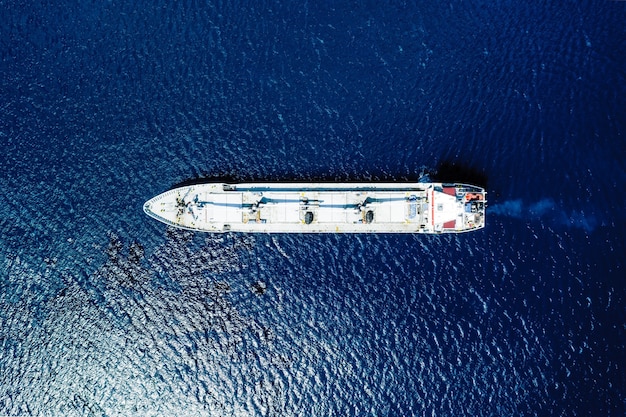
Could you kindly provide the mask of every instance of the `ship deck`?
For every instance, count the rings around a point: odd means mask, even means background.
[[[484,228],[485,193],[482,188],[462,184],[418,183],[403,184],[399,183],[371,184],[366,183],[272,184],[234,184],[210,183],[177,188],[159,195],[145,203],[144,210],[148,215],[169,225],[186,229],[210,232],[236,231],[243,232],[292,233],[457,233]]]

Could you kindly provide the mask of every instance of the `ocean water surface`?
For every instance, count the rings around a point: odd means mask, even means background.
[[[530,3],[518,2],[267,2],[135,1],[26,3],[0,0],[0,408],[1,416],[411,416],[623,416],[626,412],[626,289],[624,284],[626,180],[626,2]],[[424,170],[437,179],[478,183],[488,189],[487,228],[459,236],[196,234],[168,228],[142,214],[142,202],[186,180],[227,177],[236,180],[415,181]]]

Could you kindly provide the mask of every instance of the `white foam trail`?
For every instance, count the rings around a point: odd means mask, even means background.
[[[286,258],[286,259],[290,260],[290,258],[285,252],[279,244],[276,238],[274,237],[272,237],[272,242],[280,254]]]

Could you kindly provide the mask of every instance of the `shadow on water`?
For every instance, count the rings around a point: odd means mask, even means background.
[[[448,183],[464,183],[479,186],[486,189],[488,182],[487,174],[483,170],[453,161],[442,161],[430,175],[433,181]]]
[[[178,183],[170,188],[173,189],[185,186],[195,185],[215,182],[220,183],[261,183],[272,182],[291,183],[314,182],[328,183],[333,182],[351,183],[368,182],[391,182],[400,180],[403,181],[413,181],[417,182],[419,175],[415,175],[415,178],[408,179],[406,176],[398,177],[383,173],[370,173],[358,175],[350,175],[328,172],[330,173],[307,173],[307,175],[279,175],[257,176],[251,176],[243,174],[225,175],[210,175],[194,178],[190,178]]]
[[[187,186],[215,182],[222,183],[241,183],[284,182],[288,183],[303,182],[345,182],[349,183],[366,182],[417,182],[426,175],[436,182],[465,183],[487,188],[487,176],[484,171],[454,161],[444,161],[434,168],[424,166],[416,167],[408,173],[402,173],[377,169],[365,169],[361,172],[357,173],[325,171],[319,171],[296,173],[276,173],[264,175],[252,175],[243,172],[231,173],[218,172],[210,173],[204,173],[197,177],[184,180],[172,186],[171,189]]]

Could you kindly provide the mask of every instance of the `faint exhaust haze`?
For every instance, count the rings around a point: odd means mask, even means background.
[[[508,200],[498,204],[490,205],[488,209],[489,214],[500,216],[510,217],[518,219],[541,220],[550,225],[577,229],[581,229],[589,233],[593,232],[599,223],[595,215],[583,212],[582,210],[569,212],[560,208],[552,198],[545,198],[533,203],[525,203],[522,199]]]

